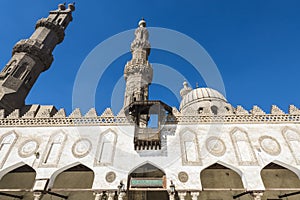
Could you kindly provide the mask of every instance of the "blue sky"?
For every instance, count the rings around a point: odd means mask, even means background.
[[[145,1],[141,0],[117,1],[82,0],[76,2],[76,10],[73,14],[74,19],[67,29],[64,42],[57,46],[53,54],[55,59],[50,69],[41,75],[26,100],[26,104],[52,104],[59,108],[65,108],[68,114],[72,109],[72,99],[73,85],[79,68],[89,53],[101,42],[118,33],[135,28],[141,17],[145,18],[148,26],[168,28],[182,33],[192,38],[204,47],[216,64],[225,84],[227,100],[234,106],[240,105],[249,110],[256,104],[268,113],[272,104],[277,105],[286,112],[290,103],[300,107],[300,95],[298,82],[300,69],[300,1],[296,0],[242,0],[228,0],[213,0],[209,1],[197,0],[190,1],[164,0]],[[0,63],[3,67],[10,58],[12,48],[18,40],[30,37],[39,18],[48,16],[48,10],[54,10],[61,1],[53,0],[33,0],[19,1],[13,0],[11,1],[1,1],[0,24],[2,26],[0,34]],[[131,57],[130,52],[119,57],[108,67],[99,83],[95,99],[95,105],[99,114],[107,107],[111,106],[111,92],[114,88],[117,81],[122,77],[124,66]],[[198,82],[200,88],[206,85],[201,76],[197,74],[189,62],[173,53],[152,49],[149,59],[150,62],[163,64],[171,67],[183,74],[194,88]],[[180,107],[173,91],[163,85],[153,84],[150,89],[152,99],[161,99],[170,105]],[[107,53],[115,51],[114,47],[107,49]],[[184,80],[174,80],[174,84],[180,82]],[[129,50],[131,41],[127,41]],[[100,59],[107,55],[98,55]]]

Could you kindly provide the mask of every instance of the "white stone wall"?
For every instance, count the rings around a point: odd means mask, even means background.
[[[91,168],[95,175],[93,189],[116,189],[122,179],[126,184],[128,175],[136,168],[146,163],[150,163],[165,172],[167,179],[168,189],[171,179],[178,189],[199,190],[201,187],[200,172],[216,162],[237,172],[241,177],[245,190],[265,190],[260,174],[261,170],[271,162],[283,166],[300,176],[300,154],[298,150],[300,146],[299,124],[199,124],[197,125],[167,125],[163,130],[163,146],[161,150],[151,150],[135,151],[133,142],[134,126],[89,126],[67,127],[18,127],[0,128],[0,167],[0,178],[12,170],[26,164],[36,170],[36,179],[49,178],[50,182],[49,187],[51,188],[56,176],[68,168],[81,164]],[[178,179],[181,171],[181,181]]]

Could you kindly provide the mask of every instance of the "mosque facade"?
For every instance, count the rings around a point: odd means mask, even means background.
[[[298,199],[300,192],[300,110],[291,104],[288,114],[273,104],[270,112],[266,113],[256,105],[249,111],[240,106],[233,107],[221,93],[211,88],[191,88],[185,81],[180,92],[182,99],[179,108],[170,106],[159,100],[149,100],[149,89],[153,76],[153,69],[148,59],[150,52],[149,33],[144,19],[140,21],[135,32],[135,37],[131,44],[132,59],[126,63],[124,70],[126,85],[123,109],[115,115],[109,107],[100,116],[93,107],[85,114],[76,108],[68,117],[64,109],[58,109],[52,105],[25,105],[25,99],[40,74],[49,68],[53,60],[52,51],[64,38],[64,31],[72,20],[72,13],[75,9],[74,4],[60,4],[57,10],[51,11],[48,17],[41,19],[37,22],[35,31],[29,39],[22,40],[15,45],[11,59],[0,74],[0,199],[51,200],[68,199],[123,200],[229,200],[234,199],[245,200]]]

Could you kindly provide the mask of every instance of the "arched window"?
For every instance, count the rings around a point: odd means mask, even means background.
[[[202,114],[204,109],[203,107],[199,107],[198,110],[198,114]]]
[[[43,161],[42,165],[47,166],[56,166],[58,163],[63,149],[65,140],[66,140],[66,135],[63,133],[61,132],[51,136],[47,145],[47,150],[43,157]]]
[[[237,129],[233,131],[231,135],[233,143],[238,160],[240,165],[255,165],[257,164],[257,160],[253,150],[252,146],[248,137],[247,133],[242,131],[238,129]]]
[[[24,62],[26,63],[23,63],[18,67],[16,71],[13,75],[15,78],[19,78],[20,79],[24,77],[22,77],[26,70],[28,65],[28,63]]]
[[[218,107],[216,106],[211,106],[211,110],[214,115],[217,115],[218,113]]]
[[[298,165],[299,163],[300,165],[300,150],[299,152],[300,144],[300,138],[299,133],[296,132],[292,130],[286,130],[283,134],[293,155]]]
[[[117,137],[114,131],[109,130],[107,131],[101,135],[100,141],[100,145],[98,149],[97,163],[95,164],[102,165],[112,165],[113,163],[115,148]]]
[[[6,134],[1,137],[0,148],[0,169],[3,166],[14,144],[17,139],[17,135],[13,132],[11,132]]]
[[[183,164],[187,165],[191,165],[200,164],[199,148],[196,134],[188,130],[179,135],[181,136],[181,140],[182,158]]]

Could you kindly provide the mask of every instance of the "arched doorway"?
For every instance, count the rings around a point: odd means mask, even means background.
[[[234,195],[236,195],[244,191],[243,183],[239,174],[231,169],[228,168],[220,164],[216,163],[208,167],[202,171],[200,175],[202,187],[203,187],[203,190],[198,198],[199,199],[209,199],[232,200]],[[250,196],[247,195],[239,197],[239,200],[248,200]]]
[[[169,198],[168,194],[166,190],[166,177],[164,172],[160,169],[149,163],[147,163],[137,168],[130,173],[128,177],[128,200],[168,200]]]
[[[94,199],[93,193],[92,190],[91,190],[94,178],[94,172],[89,168],[81,164],[80,164],[65,170],[65,171],[62,172],[56,177],[53,185],[50,191],[61,195],[68,196],[68,200]],[[54,195],[48,194],[43,197],[43,200],[62,199],[54,196]]]
[[[0,187],[1,191],[3,191],[0,196],[0,200],[17,199],[19,198],[14,198],[4,195],[6,194],[18,196],[22,196],[23,198],[21,199],[26,200],[32,200],[33,197],[31,192],[30,191],[32,188],[35,180],[36,174],[35,170],[31,167],[27,165],[23,165],[11,171],[5,175],[4,175],[0,181]]]
[[[285,199],[285,197],[279,197],[280,195],[289,194],[295,193],[300,191],[300,182],[299,178],[295,173],[288,169],[280,165],[274,163],[270,163],[262,169],[261,174],[262,179],[266,190],[264,193],[264,198],[273,199]],[[286,199],[291,200],[299,200],[300,198],[300,193],[298,194],[290,195],[286,196]]]

